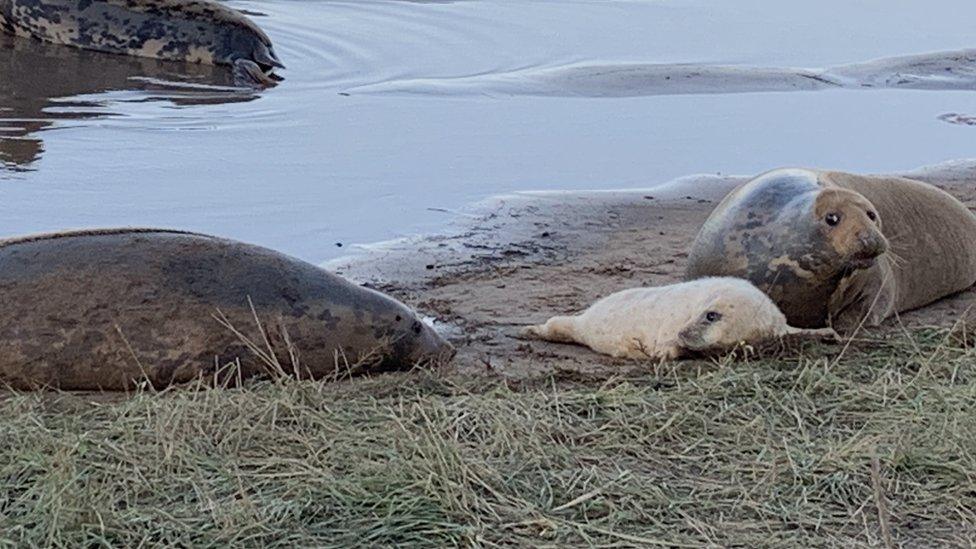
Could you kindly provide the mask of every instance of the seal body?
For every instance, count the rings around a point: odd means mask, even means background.
[[[846,173],[782,168],[762,175],[734,190],[718,205],[702,227],[691,249],[686,276],[691,279],[707,276],[734,276],[749,280],[772,298],[793,325],[804,327],[832,326],[847,333],[862,325],[875,325],[895,313],[915,308],[971,286],[976,280],[976,218],[957,200],[933,186],[903,178],[860,176]]]
[[[259,85],[271,85],[278,79],[271,70],[282,66],[267,35],[241,13],[211,0],[0,0],[0,29],[19,36],[96,51],[195,63],[232,66],[238,82]]]
[[[785,317],[768,297],[746,280],[728,278],[707,278],[661,287],[628,289],[603,298],[578,315],[553,317],[544,324],[525,328],[523,335],[547,340],[583,344],[598,352],[621,358],[670,360],[698,353],[727,350],[741,343],[756,343],[787,335],[804,334],[818,337],[832,335],[832,330],[805,330],[789,327]]]
[[[158,388],[203,377],[223,383],[267,373],[312,378],[410,368],[421,362],[444,359],[454,354],[450,346],[407,307],[385,295],[355,285],[317,267],[264,248],[203,235],[155,230],[124,229],[44,235],[0,242],[0,364],[0,384],[21,388],[48,387],[71,390],[128,390],[145,381]]]

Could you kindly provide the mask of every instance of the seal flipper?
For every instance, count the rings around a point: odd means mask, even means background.
[[[281,62],[270,44],[261,43],[259,42],[255,47],[252,53],[251,60],[263,67],[276,68],[284,69],[285,67]]]
[[[843,280],[830,298],[829,307],[831,314],[829,321],[831,326],[842,334],[849,335],[862,327],[873,327],[879,325],[896,311],[896,290],[892,268],[887,261],[880,261],[867,270],[861,271]]]
[[[816,340],[828,342],[837,342],[841,340],[840,335],[832,328],[805,329],[788,326],[785,336],[780,336],[788,339],[805,340]]]
[[[282,78],[271,73],[266,73],[258,64],[253,61],[245,59],[236,59],[233,64],[233,73],[235,85],[247,87],[266,88],[275,86]]]
[[[519,332],[523,337],[532,338],[555,342],[570,343],[576,343],[580,341],[576,338],[575,323],[575,317],[557,316],[551,318],[544,324],[528,327]]]

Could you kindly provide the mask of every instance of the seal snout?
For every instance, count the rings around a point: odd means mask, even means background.
[[[677,336],[679,344],[683,347],[690,350],[699,350],[702,346],[701,342],[702,338],[702,330],[698,325],[693,324],[680,330]]]
[[[457,349],[445,338],[432,327],[420,321],[417,321],[418,329],[414,329],[419,339],[409,359],[414,363],[431,362],[437,364],[445,364],[451,361],[457,353]]]
[[[857,269],[861,269],[870,267],[878,257],[884,254],[888,251],[888,243],[884,236],[878,231],[874,230],[864,230],[857,234],[858,250],[852,255],[850,262],[851,266]]]
[[[428,362],[437,365],[442,365],[451,362],[457,353],[457,349],[450,343],[435,333],[434,337],[419,349],[417,353],[412,357],[415,364],[419,363]]]
[[[677,335],[677,340],[681,347],[694,352],[704,351],[715,346],[715,334],[709,335],[709,330],[717,321],[705,319],[705,314],[702,318],[692,322],[680,330]],[[716,313],[706,313],[710,315]],[[720,314],[718,318],[722,318]]]

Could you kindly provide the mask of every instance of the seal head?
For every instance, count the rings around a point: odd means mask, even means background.
[[[785,334],[788,329],[786,318],[782,313],[764,294],[747,282],[731,279],[717,288],[721,290],[697,308],[702,312],[693,317],[691,321],[678,332],[677,338],[680,348],[692,353],[722,352],[729,349],[740,343],[760,341]]]
[[[880,215],[869,201],[860,194],[850,190],[838,188],[828,188],[819,193],[814,202],[814,216],[822,223],[821,231],[826,242],[836,254],[836,262],[827,264],[841,267],[847,273],[871,267],[879,257],[888,250],[889,244],[882,231]]]

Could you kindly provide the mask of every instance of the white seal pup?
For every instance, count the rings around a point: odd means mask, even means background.
[[[701,353],[721,352],[742,343],[758,343],[785,336],[808,336],[812,338],[836,338],[836,333],[831,329],[802,329],[789,326],[785,317],[770,298],[746,280],[729,277],[713,277],[658,287],[628,289],[603,298],[578,315],[552,317],[545,324],[527,327],[521,335],[551,341],[583,344],[598,352],[620,358],[670,360]]]

